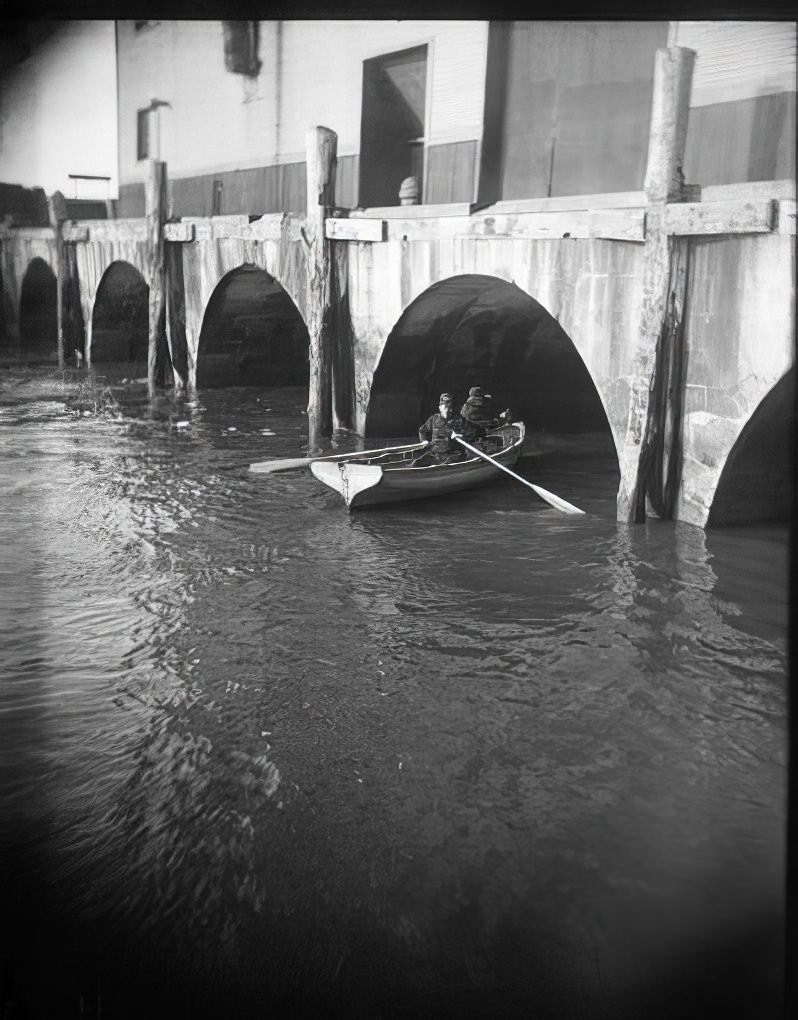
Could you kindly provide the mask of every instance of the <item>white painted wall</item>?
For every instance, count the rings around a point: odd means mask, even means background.
[[[142,180],[142,165],[136,160],[136,114],[155,98],[172,104],[161,111],[161,145],[159,157],[168,161],[170,178],[304,160],[306,128],[320,124],[337,131],[339,156],[359,153],[363,60],[420,44],[429,43],[428,145],[480,138],[482,125],[487,22],[481,21],[262,21],[260,25],[261,74],[253,81],[224,69],[223,35],[221,21],[165,21],[136,32],[132,21],[119,21],[119,153],[121,182],[125,184]]]
[[[690,106],[696,107],[796,90],[796,22],[731,21],[693,21],[671,22],[668,45],[688,47],[697,51]]]
[[[9,69],[0,82],[0,182],[43,188],[49,194],[58,189],[68,197],[75,197],[75,184],[67,178],[69,173],[111,176],[110,187],[103,182],[80,183],[77,198],[114,198],[118,195],[115,32],[113,21],[67,21],[23,62]]]

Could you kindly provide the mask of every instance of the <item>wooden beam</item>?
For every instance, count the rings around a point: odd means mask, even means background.
[[[66,262],[65,257],[63,234],[63,226],[67,218],[67,210],[65,198],[60,191],[55,191],[48,201],[48,211],[51,225],[55,234],[55,266],[56,288],[57,334],[57,355],[59,367],[64,368],[64,330],[63,326],[64,310],[65,268]]]
[[[665,220],[665,228],[668,235],[692,235],[754,233],[764,233],[773,230],[775,219],[774,201],[769,200],[750,202],[735,201],[690,203],[674,203],[666,205]]]
[[[796,199],[796,182],[792,179],[780,179],[771,181],[759,181],[701,187],[701,200],[707,202],[736,201],[755,201],[761,199]]]
[[[405,206],[373,207],[362,209],[354,209],[349,212],[349,219],[427,219],[471,215],[474,211],[484,207],[475,203],[446,203],[442,204]]]
[[[307,250],[306,322],[310,341],[310,365],[308,419],[310,448],[317,446],[321,435],[330,435],[332,430],[331,297],[332,255],[330,242],[325,236],[325,221],[329,216],[334,205],[337,135],[326,127],[317,126],[306,133],[307,211],[305,226],[299,231]]]
[[[167,196],[166,177],[166,166],[164,162],[152,159],[148,161],[145,183],[145,202],[147,233],[147,281],[149,289],[148,385],[151,395],[154,391],[159,373],[159,349],[165,328],[165,318],[166,300],[164,246],[163,228],[166,217]]]
[[[576,196],[562,196],[546,198],[508,200],[499,201],[481,210],[482,214],[508,214],[610,209],[643,208],[648,204],[645,191],[630,191],[628,192],[604,193]]]
[[[628,380],[629,405],[626,436],[621,456],[621,483],[618,494],[617,517],[635,523],[644,522],[649,511],[667,519],[674,515],[681,474],[681,407],[684,385],[683,310],[685,302],[689,241],[669,237],[666,224],[668,203],[681,199],[684,181],[682,173],[695,52],[682,48],[658,49],[656,55],[645,193],[649,203],[646,218],[641,319],[632,372]]]
[[[527,213],[512,215],[489,215],[483,212],[470,217],[448,217],[443,219],[367,220],[336,221],[334,228],[337,240],[349,239],[360,241],[396,240],[421,241],[455,238],[490,239],[494,238],[533,239],[591,238],[642,242],[645,235],[644,211],[640,209],[608,209],[594,211],[582,210],[547,213]],[[385,236],[379,236],[382,230],[383,222],[385,226]],[[363,227],[370,222],[375,225],[368,228]],[[347,224],[339,230],[338,223]]]
[[[366,219],[352,220],[340,218],[326,218],[325,223],[325,234],[328,239],[364,242],[381,242],[387,240],[387,226],[385,221],[381,219]]]

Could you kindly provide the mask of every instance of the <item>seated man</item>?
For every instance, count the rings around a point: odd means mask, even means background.
[[[513,419],[509,408],[496,417],[494,414],[491,394],[485,394],[481,387],[471,387],[468,398],[462,408],[460,414],[464,425],[463,438],[473,445],[476,440],[481,440],[489,430],[508,423]]]
[[[419,440],[428,444],[429,449],[413,461],[413,466],[425,466],[429,464],[444,464],[451,463],[464,459],[465,451],[452,437],[453,432],[461,433],[463,426],[461,418],[453,412],[454,401],[452,395],[444,392],[439,399],[439,411],[431,416],[427,420],[419,429]]]

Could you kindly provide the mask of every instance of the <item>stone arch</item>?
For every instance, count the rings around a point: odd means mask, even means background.
[[[115,362],[146,365],[148,353],[149,323],[149,288],[140,272],[126,261],[114,261],[108,266],[99,283],[93,305],[90,353],[91,363],[106,362]]]
[[[215,288],[204,310],[197,351],[196,383],[198,387],[259,385],[307,387],[309,375],[309,335],[303,317],[286,289],[267,271],[251,263],[244,263],[222,276]]]
[[[787,522],[791,520],[793,509],[792,447],[795,423],[795,370],[794,366],[782,377],[757,406],[741,431],[726,459],[716,487],[706,523],[706,527],[763,522]]]
[[[452,391],[458,405],[466,398],[470,386],[481,385],[490,390],[501,408],[510,405],[516,417],[525,421],[530,430],[545,429],[561,432],[605,432],[611,438],[611,430],[601,397],[578,350],[561,326],[541,304],[514,284],[493,276],[463,273],[432,285],[408,306],[389,335],[373,378],[366,421],[366,435],[413,435],[419,422],[435,409],[440,391]]]
[[[43,259],[37,256],[32,259],[28,265],[20,288],[19,311],[19,330],[20,344],[26,352],[51,355],[55,357],[57,350],[58,333],[57,310],[57,279],[50,265]]]

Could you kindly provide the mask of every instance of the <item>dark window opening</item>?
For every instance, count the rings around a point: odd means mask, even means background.
[[[422,201],[424,163],[427,62],[427,45],[364,61],[360,157],[359,205],[366,206],[398,205],[401,183],[412,175],[418,179],[418,202]]]
[[[134,28],[135,32],[139,32],[145,29],[153,27],[158,25],[161,21],[153,20],[136,20],[134,23]]]
[[[221,214],[221,202],[223,186],[222,180],[214,179],[213,186],[212,215],[217,216]]]
[[[254,77],[258,75],[261,67],[261,63],[258,57],[259,41],[259,21],[223,21],[225,69],[230,72]]]
[[[151,148],[150,143],[150,108],[137,110],[137,159],[140,161],[149,157]]]

